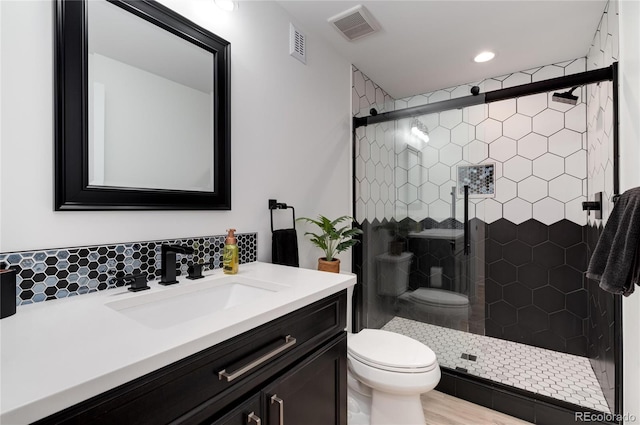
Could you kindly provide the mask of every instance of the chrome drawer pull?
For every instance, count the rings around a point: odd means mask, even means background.
[[[284,425],[284,404],[283,400],[278,397],[274,394],[271,398],[271,404],[278,403],[279,405],[279,425]]]
[[[253,422],[254,423],[257,425],[261,425],[261,419],[253,412],[252,412],[248,414],[247,418],[247,422],[248,424]]]
[[[229,373],[225,369],[219,372],[218,371],[219,381],[224,379],[229,382],[239,377],[247,372],[264,363],[280,353],[288,349],[296,344],[296,338],[289,335],[286,335],[284,344],[271,351],[233,372]]]

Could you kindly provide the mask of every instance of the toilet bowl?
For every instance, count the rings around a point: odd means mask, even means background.
[[[451,291],[433,288],[419,288],[414,291],[407,291],[398,297],[401,306],[412,311],[411,316],[416,320],[423,321],[432,324],[462,330],[466,330],[466,326],[470,313],[470,306],[468,296]]]
[[[375,329],[365,329],[358,333],[348,335],[348,401],[349,425],[421,425],[425,422],[420,395],[433,389],[438,384],[441,374],[435,354],[429,347],[409,337],[391,332]]]
[[[378,294],[388,296],[397,297],[401,315],[420,321],[461,330],[466,330],[470,308],[469,300],[467,296],[456,292],[443,289],[421,287],[413,291],[408,290],[410,267],[413,256],[411,252],[405,252],[400,255],[381,254],[376,257],[377,269]]]

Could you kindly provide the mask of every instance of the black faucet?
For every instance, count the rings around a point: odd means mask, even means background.
[[[194,253],[194,249],[190,247],[178,245],[169,245],[163,244],[161,247],[161,278],[159,283],[162,285],[169,285],[179,283],[176,279],[176,253],[185,254],[189,255]]]

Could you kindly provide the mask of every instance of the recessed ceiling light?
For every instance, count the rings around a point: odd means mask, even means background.
[[[221,9],[230,12],[234,10],[236,6],[234,1],[230,0],[214,0],[215,4]]]
[[[495,57],[495,53],[494,53],[490,51],[484,51],[477,55],[474,59],[474,61],[479,63],[484,62],[490,61],[491,60]]]

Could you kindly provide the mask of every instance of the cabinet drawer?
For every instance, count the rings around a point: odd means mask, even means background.
[[[346,324],[346,291],[342,291],[217,345],[53,415],[38,422],[42,424],[57,423],[101,423],[154,424],[168,423],[179,418],[189,422],[191,417],[209,416],[244,395],[254,387],[270,378],[344,329]],[[231,381],[218,375],[222,371],[231,374],[240,371]],[[284,346],[288,335],[295,339],[295,343]],[[270,354],[274,354],[264,362],[255,364],[257,360]]]
[[[205,420],[200,425],[244,425],[249,424],[276,425],[281,423],[295,425],[347,425],[347,413],[346,398],[347,386],[346,333],[343,332],[291,367],[256,394],[246,398],[235,408],[218,420]]]

